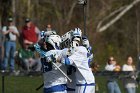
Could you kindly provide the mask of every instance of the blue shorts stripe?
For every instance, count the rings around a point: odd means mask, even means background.
[[[56,92],[65,91],[67,89],[66,84],[63,84],[59,85],[53,86],[49,88],[44,88],[44,93],[49,93]]]
[[[95,86],[97,84],[93,83],[89,84],[85,83],[87,84],[76,84],[76,86]]]

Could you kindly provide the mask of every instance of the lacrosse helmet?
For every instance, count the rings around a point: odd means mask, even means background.
[[[79,42],[82,35],[82,33],[80,28],[76,28],[72,31],[71,35],[73,41],[73,39],[75,39],[76,38],[76,40],[79,40]],[[79,39],[77,39],[78,37]],[[77,38],[76,38],[77,37]]]
[[[61,41],[61,37],[58,35],[51,35],[47,37],[46,37],[45,41],[47,46],[47,48],[52,49],[59,49]]]
[[[81,39],[82,33],[80,28],[76,28],[72,31],[71,36],[71,46],[74,47],[79,46],[79,43]]]

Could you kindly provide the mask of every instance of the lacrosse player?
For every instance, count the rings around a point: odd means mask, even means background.
[[[56,57],[62,53],[58,51],[61,51],[57,49],[59,49],[59,44],[61,41],[61,39],[59,35],[52,35],[45,37],[43,41],[44,41],[43,44],[38,44],[34,45],[35,48],[38,53],[39,51],[41,58],[43,72],[44,84],[44,93],[67,93],[66,88],[67,79],[66,78],[52,63],[52,62],[63,71],[66,71],[65,66],[60,63],[56,63],[55,57]]]
[[[95,80],[92,72],[90,68],[89,69],[88,60],[88,55],[87,57],[88,52],[86,48],[83,46],[79,46],[79,44],[81,37],[81,30],[79,28],[75,28],[73,32],[72,31],[71,45],[70,49],[71,55],[67,57],[62,58],[61,61],[63,64],[68,65],[73,65],[76,69],[75,75],[76,79],[76,86],[75,93],[95,93]]]
[[[63,49],[62,52],[62,57],[68,57],[68,56],[72,55],[72,50],[71,52],[72,47],[70,50],[71,42],[72,37],[71,36],[73,32],[73,30],[70,30],[70,31],[66,33],[63,35],[62,34],[61,41],[62,39],[61,45],[61,49]],[[75,93],[76,82],[75,77],[76,68],[74,66],[70,65],[66,65],[67,69],[67,73],[68,77],[72,79],[72,82],[68,82],[67,85],[67,93]]]

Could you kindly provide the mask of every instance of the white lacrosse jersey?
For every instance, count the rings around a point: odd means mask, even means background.
[[[57,85],[66,84],[67,82],[67,80],[65,76],[54,66],[53,66],[51,62],[42,62],[43,77],[44,79],[44,88],[49,88]],[[60,50],[51,50],[47,52],[44,51],[39,48],[41,47],[37,44],[35,45],[34,46],[37,52],[39,52],[39,53],[42,59],[43,58],[50,57],[51,55],[55,55],[56,58],[60,56],[62,51]],[[64,71],[65,74],[66,72],[66,67],[60,63],[54,63],[63,71]]]
[[[76,76],[76,80],[77,84],[83,84],[88,83],[86,84],[95,83],[95,79],[91,70],[89,67],[88,63],[88,59],[87,54],[88,52],[86,48],[82,46],[79,46],[75,48],[75,52],[70,56],[68,57],[71,65],[72,63],[77,69],[75,74]]]
[[[44,83],[44,88],[48,88],[56,85],[65,84],[67,83],[67,79],[66,78],[56,67],[52,66],[52,70],[51,71],[47,71],[43,73]],[[66,73],[65,65],[64,67],[62,64],[58,63],[56,63],[59,68],[60,66],[60,69],[64,71]],[[44,65],[44,70],[46,66],[47,65]]]
[[[65,65],[66,64],[72,65],[76,67],[75,78],[76,76],[76,84],[75,93],[95,93],[95,79],[91,70],[89,67],[88,60],[89,60],[88,55],[87,57],[88,52],[86,48],[82,46],[77,46],[79,47],[75,47],[74,51],[70,57],[69,55],[68,59],[66,58],[65,57]],[[70,60],[68,61],[66,61],[66,60]],[[64,62],[63,60],[62,62]]]
[[[52,65],[48,65],[51,63],[45,62],[44,61],[43,67],[43,71],[44,71],[43,75],[44,79],[44,88],[48,88],[54,86],[62,84],[66,84],[67,83],[67,79],[66,78],[56,67],[51,64]],[[46,52],[45,56],[48,57],[46,56],[55,55],[56,57],[57,58],[60,54],[61,56],[61,50],[51,50],[47,52]],[[60,63],[55,63],[65,74],[66,72],[66,67]]]

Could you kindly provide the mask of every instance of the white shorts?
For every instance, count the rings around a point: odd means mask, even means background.
[[[67,93],[66,89],[65,91],[57,92],[51,92],[54,93]]]
[[[95,85],[91,85],[83,84],[82,85],[78,84],[76,87],[75,93],[95,93]]]

